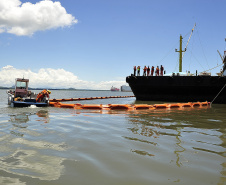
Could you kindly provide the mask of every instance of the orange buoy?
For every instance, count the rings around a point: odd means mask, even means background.
[[[80,107],[83,109],[102,109],[102,104],[85,104]]]
[[[138,110],[147,109],[151,110],[158,109],[175,108],[186,107],[190,107],[207,106],[211,104],[208,102],[197,102],[191,103],[193,102],[183,103],[164,104],[156,104],[152,105],[144,104],[137,104],[133,105],[125,104],[110,104],[106,105],[98,104],[83,104],[83,105],[78,103],[76,104],[66,104],[56,101],[48,103],[51,106],[65,108],[84,109],[89,109],[108,110]]]
[[[127,104],[109,104],[109,108],[112,110],[119,109],[129,109],[131,106]]]
[[[150,105],[144,104],[137,104],[133,106],[135,107],[133,108],[138,109],[149,109]]]
[[[191,103],[193,104],[193,107],[197,106],[201,106],[201,103],[200,102]]]
[[[178,103],[174,103],[176,104],[168,104],[168,108],[180,108],[182,106]]]
[[[167,108],[168,106],[168,104],[155,104],[154,107],[157,108]]]
[[[181,107],[192,107],[192,103],[190,102],[186,103],[181,103]]]
[[[205,101],[207,102],[201,102],[201,105],[203,106],[207,106],[211,103],[209,102]]]
[[[75,104],[60,104],[59,106],[63,108],[74,108],[75,106]]]
[[[58,102],[49,102],[50,107],[51,106],[54,106],[55,107]]]

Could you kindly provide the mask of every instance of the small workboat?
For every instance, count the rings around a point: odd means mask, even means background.
[[[44,96],[42,100],[39,102],[36,101],[37,95],[35,92],[32,92],[28,90],[28,87],[29,79],[20,78],[16,78],[15,81],[15,90],[7,90],[8,98],[8,105],[10,105],[12,107],[28,107],[32,105],[34,105],[38,107],[45,107],[49,105],[49,98],[46,96]]]

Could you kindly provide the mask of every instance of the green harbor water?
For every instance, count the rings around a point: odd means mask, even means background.
[[[226,105],[219,105],[213,104],[212,107],[198,108],[168,109],[129,111],[117,110],[113,111],[101,110],[76,110],[68,108],[57,108],[53,107],[39,108],[35,107],[25,108],[12,108],[7,105],[7,97],[6,90],[0,90],[0,185],[76,185],[162,185],[166,184],[181,185],[226,185]],[[75,98],[107,96],[119,96],[134,95],[130,92],[92,91],[77,91],[53,90],[50,98]],[[113,98],[78,102],[89,104],[124,104],[145,103],[152,104],[157,102],[143,102],[137,101],[133,98]]]

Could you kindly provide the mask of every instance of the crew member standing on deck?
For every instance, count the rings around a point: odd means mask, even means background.
[[[45,96],[48,98],[49,98],[49,94],[51,94],[51,91],[49,90],[44,89],[44,90],[37,95],[36,102],[41,102]]]
[[[147,76],[151,75],[150,74],[150,67],[148,65],[147,72]]]
[[[147,68],[145,65],[143,71],[143,76],[146,76],[146,72]]]
[[[138,66],[137,69],[137,76],[140,76],[140,66]]]
[[[156,72],[156,76],[159,76],[159,66],[157,66],[156,70],[155,74]]]
[[[153,76],[154,72],[154,66],[152,66],[151,71],[151,76]]]
[[[162,65],[160,67],[160,76],[163,76],[163,73],[164,69]]]
[[[134,66],[134,76],[136,76],[136,66]]]

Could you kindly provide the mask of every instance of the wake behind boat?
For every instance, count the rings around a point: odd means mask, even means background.
[[[28,107],[32,105],[34,105],[38,107],[45,107],[49,105],[49,94],[52,92],[45,90],[44,90],[40,93],[38,95],[34,92],[29,91],[28,88],[29,79],[20,78],[16,78],[15,83],[15,90],[9,90],[7,91],[8,97],[8,105],[11,105],[11,107]]]

